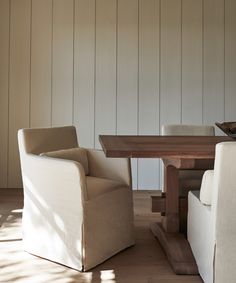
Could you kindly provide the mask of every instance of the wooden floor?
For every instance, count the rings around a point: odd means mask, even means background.
[[[23,202],[22,197],[22,193],[18,190],[6,190],[0,190],[0,282],[8,283],[47,283],[51,282],[62,283],[70,283],[75,282],[82,283],[155,283],[192,283],[202,282],[199,276],[178,276],[173,273],[159,244],[150,232],[149,227],[150,222],[161,219],[159,213],[151,213],[150,191],[142,192],[144,191],[134,192],[136,245],[118,254],[92,270],[90,272],[82,273],[31,255],[22,250],[22,237],[21,228],[22,206]]]

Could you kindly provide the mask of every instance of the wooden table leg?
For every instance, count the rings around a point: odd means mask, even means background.
[[[163,248],[172,267],[176,274],[190,274],[194,275],[198,274],[198,269],[193,255],[189,244],[187,240],[184,235],[179,232],[180,221],[179,216],[179,173],[178,169],[171,165],[165,166],[164,187],[166,196],[166,200],[165,215],[162,220],[162,223],[152,223],[150,228],[159,241]]]
[[[162,219],[162,221],[163,229],[167,232],[179,232],[179,170],[177,169],[173,166],[165,166],[164,169],[164,189],[166,196],[166,206],[165,215]]]

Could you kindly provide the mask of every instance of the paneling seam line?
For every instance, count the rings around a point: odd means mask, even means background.
[[[53,101],[53,45],[54,41],[53,43],[54,35],[54,0],[50,0],[52,1],[52,20],[51,37],[51,118],[50,116],[51,122],[51,128],[53,125],[53,112],[52,114],[53,110],[53,105],[52,107]]]
[[[98,1],[94,0],[95,1],[94,18],[94,139],[93,144],[94,142],[94,149],[96,146],[96,39],[97,27],[96,29],[97,21],[97,15],[96,17],[97,9],[97,2]]]
[[[10,54],[11,48],[11,6],[12,2],[13,1],[9,0],[9,30],[8,47],[8,120],[7,145],[7,172],[6,185],[8,189],[9,183],[9,155],[10,131],[10,74],[11,58]]]
[[[30,55],[29,53],[30,60],[30,64],[29,69],[30,67],[29,73],[30,71],[29,78],[29,118],[28,116],[29,121],[28,124],[30,128],[31,126],[31,102],[32,96],[31,98],[32,94],[32,0],[31,0],[30,5],[31,5],[30,8]]]

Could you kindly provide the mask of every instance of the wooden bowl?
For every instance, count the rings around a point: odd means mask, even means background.
[[[227,135],[231,137],[236,140],[236,122],[226,122],[220,123],[216,122],[215,125],[219,128]]]

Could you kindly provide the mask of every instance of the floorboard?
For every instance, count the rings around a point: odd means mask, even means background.
[[[81,273],[71,269],[31,255],[23,251],[22,246],[22,239],[21,222],[23,202],[23,196],[21,190],[11,189],[0,189],[0,282],[8,283],[43,283],[47,282],[64,283],[131,283],[197,283],[202,281],[199,276],[185,276],[175,275],[170,266],[159,244],[150,231],[149,226],[152,221],[160,220],[160,213],[151,213],[151,201],[150,196],[155,192],[149,191],[138,191],[134,192],[135,231],[136,239],[136,245],[118,254],[90,271],[91,272]]]

